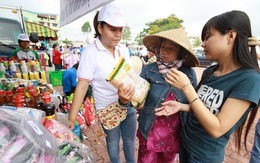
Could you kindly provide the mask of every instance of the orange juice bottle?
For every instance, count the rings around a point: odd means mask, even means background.
[[[28,80],[29,80],[28,72],[23,72],[22,76],[23,74],[23,79]]]
[[[40,73],[41,75],[41,79],[45,81],[46,81],[46,75],[45,71],[41,71]]]
[[[39,80],[40,79],[39,74],[39,72],[37,71],[35,72],[34,73],[34,78],[35,80]]]
[[[21,79],[22,77],[21,78],[21,73],[20,72],[16,72],[15,75],[16,78]]]
[[[40,62],[37,60],[35,61],[36,71],[40,72],[41,71]]]
[[[34,80],[35,79],[34,75],[35,77],[34,72],[29,72],[29,74],[30,80]]]

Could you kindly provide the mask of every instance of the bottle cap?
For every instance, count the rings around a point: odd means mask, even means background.
[[[34,90],[30,92],[30,95],[34,96],[38,94],[36,90]]]
[[[12,90],[7,90],[6,93],[6,95],[10,95],[14,93],[13,92]]]
[[[34,90],[34,85],[28,85],[27,90],[30,91]]]
[[[18,87],[17,90],[18,93],[23,93],[24,91],[24,87]]]
[[[4,95],[5,93],[5,91],[4,90],[0,90],[0,95]]]
[[[51,98],[48,93],[45,93],[42,97],[42,98],[45,104],[46,103],[50,103],[51,102]]]

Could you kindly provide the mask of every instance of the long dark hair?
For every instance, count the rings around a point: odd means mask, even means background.
[[[102,28],[103,28],[103,27],[105,23],[104,21],[99,22],[98,20],[98,16],[99,12],[98,10],[93,20],[93,24],[95,31],[94,38],[96,38],[100,36],[101,36],[101,35],[98,30],[98,25],[100,24]]]
[[[259,68],[257,60],[257,56],[255,46],[248,46],[248,38],[252,36],[250,20],[247,14],[241,11],[234,10],[214,17],[209,20],[203,27],[201,37],[202,41],[204,41],[207,34],[211,33],[211,29],[213,28],[220,32],[223,35],[227,33],[231,30],[234,30],[237,34],[234,45],[232,57],[235,61],[237,63],[247,68],[254,69],[259,72]],[[259,101],[257,106],[248,114],[248,117],[235,132],[236,138],[235,143],[239,153],[240,149],[243,128],[245,124],[247,124],[245,129],[244,138],[244,144],[247,151],[246,141],[248,133],[251,126],[256,116],[257,110],[259,106]],[[198,88],[201,84],[200,82]]]

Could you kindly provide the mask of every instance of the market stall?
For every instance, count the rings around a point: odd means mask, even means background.
[[[0,115],[1,119],[0,124],[0,157],[2,162],[63,162],[95,162],[88,147],[80,142],[83,140],[80,131],[81,129],[86,127],[85,117],[78,115],[80,116],[76,125],[73,131],[69,129],[68,114],[70,104],[66,101],[66,99],[53,89],[53,85],[47,83],[46,72],[40,68],[37,61],[23,60],[20,61],[14,58],[7,59],[5,58],[1,58],[0,67]],[[87,106],[91,109],[91,105]]]

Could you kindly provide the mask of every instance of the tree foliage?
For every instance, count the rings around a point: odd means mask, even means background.
[[[141,45],[143,44],[142,41],[143,37],[149,34],[152,34],[167,30],[179,28],[184,26],[182,25],[183,21],[184,20],[180,19],[173,14],[172,14],[166,18],[163,18],[155,20],[156,21],[146,23],[147,28],[144,28],[143,31],[138,34],[135,38],[135,41],[139,44],[137,45]]]
[[[130,42],[131,38],[131,29],[129,27],[125,27],[123,31],[123,34],[122,39],[125,44],[127,44],[129,40]]]
[[[66,38],[65,40],[62,40],[62,44],[63,43],[67,45],[71,45],[72,43],[72,41],[71,41]]]
[[[85,22],[81,28],[81,31],[85,34],[87,35],[86,42],[89,43],[89,34],[91,31],[91,27],[89,22],[87,22],[89,21]]]
[[[201,42],[200,37],[196,37],[192,44],[193,47],[200,47],[201,46]]]
[[[169,16],[170,17],[155,20],[154,22],[149,22],[145,24],[149,27],[145,29],[144,29],[147,34],[152,34],[157,33],[161,31],[165,31],[167,30],[174,29],[182,27],[183,20],[182,20],[178,18],[173,14]]]
[[[91,31],[91,27],[89,22],[87,22],[89,21],[85,22],[81,28],[81,31],[84,33],[90,33]]]
[[[146,33],[147,32],[143,31],[139,33],[138,34],[135,38],[135,43],[136,41],[138,45],[143,45],[143,42],[142,41],[144,37],[146,34]]]

